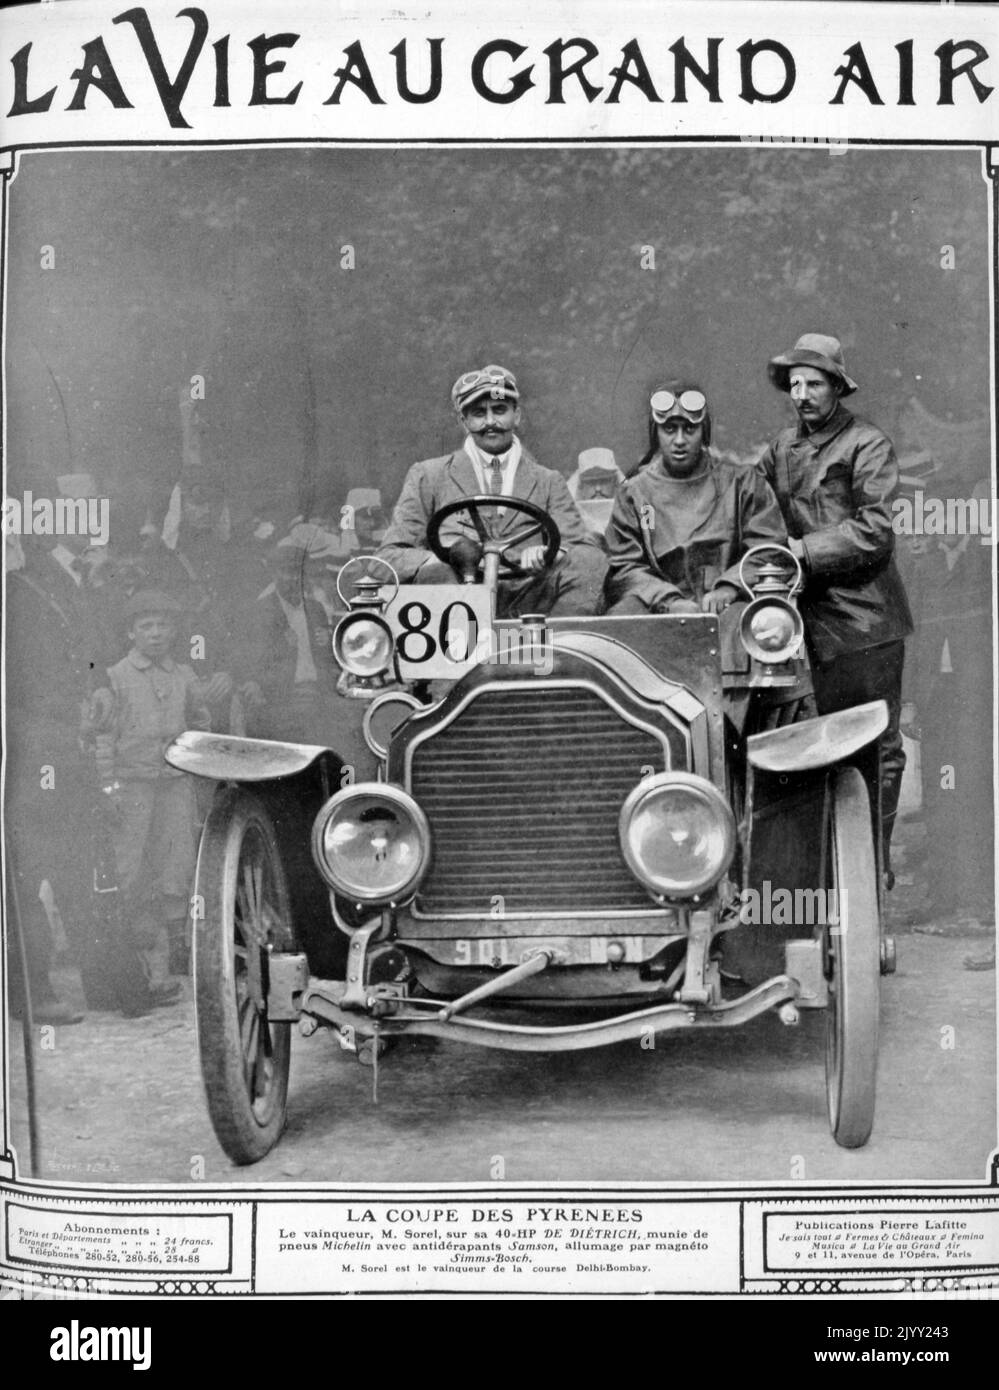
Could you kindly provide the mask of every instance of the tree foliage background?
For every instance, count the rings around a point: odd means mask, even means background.
[[[648,387],[680,367],[695,374],[709,390],[719,445],[748,456],[788,420],[787,402],[766,383],[766,361],[805,331],[833,332],[844,341],[849,369],[861,384],[856,408],[893,432],[911,396],[942,421],[985,420],[989,399],[989,191],[979,151],[830,149],[780,146],[703,149],[107,151],[25,154],[11,188],[7,274],[8,492],[51,490],[59,472],[89,470],[113,498],[116,540],[150,507],[161,515],[180,468],[179,393],[195,374],[205,375],[204,466],[224,480],[231,507],[290,515],[302,504],[334,511],[352,485],[373,484],[390,504],[410,462],[453,448],[461,436],[449,407],[449,384],[464,369],[495,360],[515,369],[524,392],[523,436],[539,459],[570,474],[581,448],[605,444],[626,468],[641,453]],[[987,473],[987,456],[966,461],[969,477]],[[355,269],[341,268],[341,247],[354,248]]]

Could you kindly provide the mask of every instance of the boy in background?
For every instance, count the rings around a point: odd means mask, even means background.
[[[111,799],[114,815],[113,838],[123,910],[136,947],[144,958],[149,989],[143,1000],[124,1001],[123,1012],[144,1012],[149,1005],[170,1004],[180,995],[179,982],[167,980],[162,951],[163,928],[169,944],[169,966],[172,973],[188,973],[189,957],[186,923],[195,865],[197,812],[192,780],[163,761],[166,747],[183,729],[209,729],[211,718],[202,698],[201,686],[192,669],[174,660],[172,653],[180,604],[165,593],[147,590],[135,594],[126,606],[131,646],[127,654],[108,671],[109,688],[96,693],[95,752],[103,792]]]

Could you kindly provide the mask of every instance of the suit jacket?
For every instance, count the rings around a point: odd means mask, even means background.
[[[427,525],[434,512],[448,503],[481,493],[473,464],[462,448],[452,454],[416,463],[410,468],[378,554],[393,565],[402,583],[417,582],[419,569],[429,562],[439,563],[427,545]],[[591,544],[562,474],[539,464],[524,448],[514,478],[513,496],[533,503],[547,511],[558,526],[564,548]],[[486,517],[487,523],[499,536],[522,529],[529,518],[508,508],[503,514]],[[461,536],[477,537],[470,520],[459,514],[447,523],[441,538],[449,544]],[[539,536],[532,536],[525,544],[537,544]]]

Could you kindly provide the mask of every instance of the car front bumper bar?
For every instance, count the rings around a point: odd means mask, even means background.
[[[575,1025],[545,1026],[524,1025],[458,1015],[441,1017],[449,1001],[426,999],[418,1002],[402,999],[386,1014],[378,1018],[342,1007],[343,982],[312,979],[301,1000],[301,1012],[359,1036],[413,1034],[453,1039],[464,1043],[507,1050],[538,1052],[582,1050],[679,1030],[739,1026],[772,1009],[797,1003],[801,988],[799,982],[788,975],[778,975],[735,999],[713,1004],[666,1003],[601,1020]]]

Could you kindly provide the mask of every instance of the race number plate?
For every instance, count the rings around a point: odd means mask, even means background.
[[[395,635],[399,674],[404,681],[425,680],[458,680],[477,662],[489,659],[492,634],[492,615],[489,591],[482,585],[441,584],[437,585],[402,585],[384,613]]]

